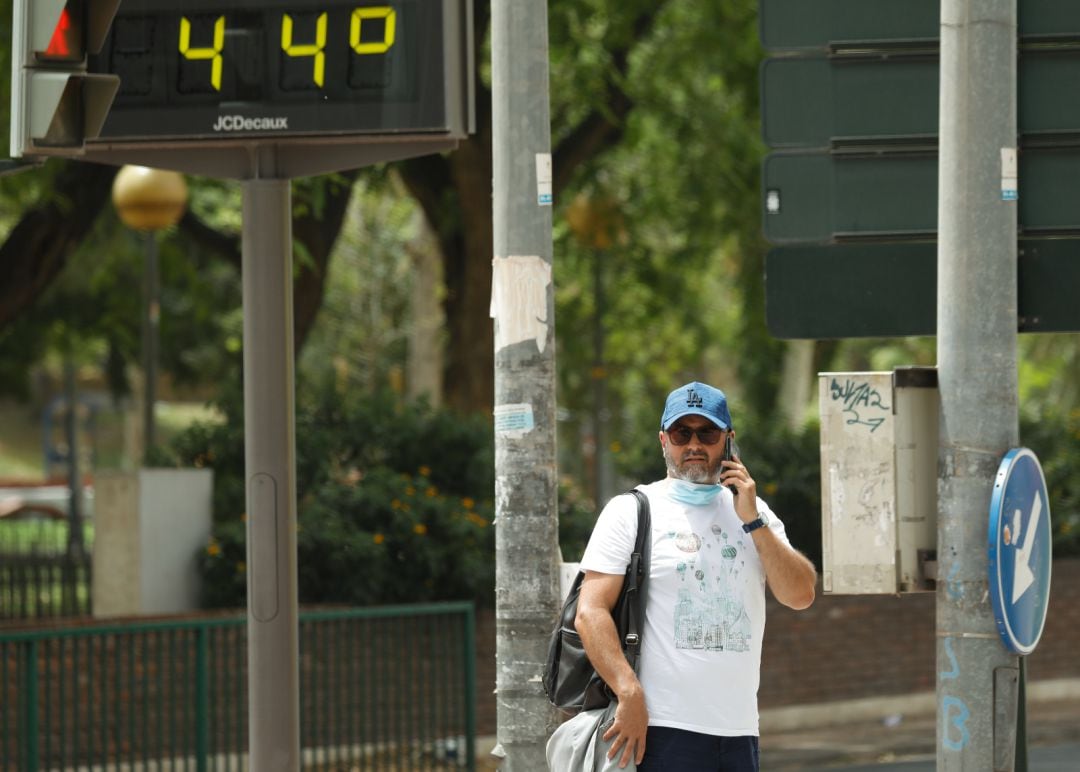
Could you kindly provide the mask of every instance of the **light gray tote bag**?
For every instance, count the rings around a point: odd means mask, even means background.
[[[620,772],[618,764],[621,753],[611,760],[606,757],[611,741],[604,741],[602,736],[614,719],[614,715],[618,702],[613,700],[607,707],[581,712],[566,721],[557,728],[547,743],[546,754],[550,772]],[[622,772],[636,770],[636,765],[632,759]]]

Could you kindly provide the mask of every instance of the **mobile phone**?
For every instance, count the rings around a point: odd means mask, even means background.
[[[738,446],[735,442],[731,433],[729,432],[726,437],[721,459],[723,461],[734,461],[740,454]],[[727,485],[728,489],[735,495],[738,495],[738,491],[735,485]]]

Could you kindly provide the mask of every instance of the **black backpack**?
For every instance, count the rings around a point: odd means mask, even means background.
[[[590,710],[607,706],[614,696],[590,663],[574,625],[579,594],[584,572],[579,571],[568,594],[559,619],[551,635],[546,663],[542,679],[549,701],[556,707],[566,711]],[[627,661],[636,670],[641,644],[641,631],[644,620],[646,586],[649,570],[651,520],[648,498],[636,489],[628,492],[636,497],[638,504],[638,524],[636,542],[625,576],[621,594],[612,612]]]

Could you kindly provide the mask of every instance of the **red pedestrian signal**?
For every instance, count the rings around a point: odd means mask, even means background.
[[[38,58],[44,61],[81,61],[84,56],[84,47],[81,38],[81,25],[77,24],[69,7],[65,6],[54,29],[48,45],[45,51],[37,54]]]
[[[85,139],[99,134],[119,84],[117,76],[86,73],[86,56],[99,50],[110,27],[120,0],[12,0],[12,41],[10,151],[12,158],[43,155],[71,156],[81,154]]]

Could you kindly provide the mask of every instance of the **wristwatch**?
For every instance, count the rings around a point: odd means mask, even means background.
[[[759,511],[756,519],[748,523],[743,524],[742,528],[746,533],[750,533],[759,528],[768,525],[769,520],[768,515],[763,512]]]

